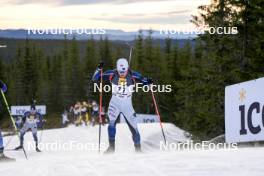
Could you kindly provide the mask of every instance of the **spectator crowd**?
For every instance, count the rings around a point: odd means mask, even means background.
[[[79,126],[83,125],[88,126],[94,126],[99,123],[99,116],[100,112],[99,104],[94,100],[88,100],[87,102],[85,101],[82,102],[78,101],[67,110],[66,108],[62,115],[62,127],[65,127],[69,125],[70,124],[74,124],[75,126]],[[108,121],[107,113],[105,111],[105,107],[102,107],[101,117],[102,119],[102,125],[105,125]]]

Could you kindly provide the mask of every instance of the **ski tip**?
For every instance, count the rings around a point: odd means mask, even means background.
[[[13,158],[10,158],[5,156],[0,158],[0,162],[4,163],[7,162],[14,162],[17,160]]]

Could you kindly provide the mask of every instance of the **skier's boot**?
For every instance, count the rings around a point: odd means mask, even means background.
[[[25,135],[23,134],[24,135],[20,134],[20,145],[13,150],[19,150],[25,148],[23,146],[24,140],[23,136]]]
[[[0,149],[0,162],[11,162],[16,160],[5,156],[3,153],[3,149]]]
[[[15,150],[19,150],[24,148],[22,147],[24,146],[20,145],[19,146],[14,149]]]
[[[115,151],[115,142],[113,141],[109,141],[109,146],[105,152],[104,153],[104,154],[108,154],[116,152]]]
[[[35,147],[36,151],[37,152],[41,152],[41,151],[38,147],[38,143],[36,143],[36,149]]]
[[[36,149],[37,152],[41,152],[41,151],[37,146]]]
[[[135,152],[140,153],[142,152],[141,147],[141,146],[142,145],[138,144],[133,145],[135,146]]]

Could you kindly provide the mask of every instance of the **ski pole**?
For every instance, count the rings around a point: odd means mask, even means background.
[[[98,148],[99,146],[98,150],[100,153],[101,138],[101,130],[102,118],[101,113],[102,115],[102,98],[103,82],[103,68],[101,68],[100,73],[100,89],[101,87],[100,91],[101,89],[100,93],[99,108],[99,143]]]
[[[41,143],[42,139],[42,137],[44,129],[46,122],[46,120],[42,120],[41,124],[42,122],[43,124],[41,128],[41,132],[39,140],[39,143]],[[44,124],[44,122],[45,122],[45,123]]]
[[[11,114],[11,113],[7,100],[3,91],[1,89],[1,93],[5,103],[7,109],[11,120],[13,125],[15,129],[16,135],[17,133],[19,140],[20,138],[20,134],[19,136],[18,130],[16,126],[15,122]],[[27,154],[23,146],[22,148],[26,159],[28,159]]]
[[[133,47],[131,46],[130,50],[129,59],[129,65],[130,65],[132,58]]]
[[[165,144],[167,143],[166,137],[163,129],[163,124],[162,124],[160,115],[156,101],[156,99],[154,93],[152,89],[152,83],[151,85],[151,92],[153,101],[155,108],[156,113],[158,117],[161,129],[163,137]]]
[[[129,45],[128,41],[127,44],[128,45],[130,49],[129,55],[129,59],[128,62],[130,66],[130,64],[132,59],[133,47],[132,45]]]

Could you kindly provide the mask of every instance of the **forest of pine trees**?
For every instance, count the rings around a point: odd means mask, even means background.
[[[199,7],[200,15],[194,16],[192,22],[196,25],[208,25],[213,27],[222,26],[235,26],[239,29],[237,35],[213,35],[206,33],[201,35],[195,39],[195,46],[190,41],[186,41],[184,46],[180,47],[178,43],[168,37],[165,41],[165,46],[155,43],[150,30],[148,37],[144,37],[140,31],[135,39],[131,68],[140,72],[145,76],[152,77],[155,84],[171,84],[173,89],[172,93],[158,93],[157,98],[161,112],[163,121],[174,123],[179,127],[190,132],[194,138],[202,140],[211,138],[224,133],[224,88],[228,85],[264,76],[264,0],[249,1],[245,0],[214,0],[211,5]],[[97,41],[92,38],[84,42],[78,41],[74,38],[68,40],[66,36],[61,50],[50,53],[45,53],[40,43],[33,40],[26,40],[17,46],[15,59],[10,62],[6,62],[7,58],[0,58],[0,78],[8,84],[9,89],[7,95],[11,105],[30,104],[32,99],[36,99],[38,103],[47,105],[48,113],[47,117],[50,127],[55,127],[58,123],[62,111],[77,101],[87,100],[89,98],[98,99],[98,94],[92,92],[93,88],[91,77],[98,63],[103,60],[106,69],[112,69],[115,65],[115,61],[120,57],[128,57],[129,49],[126,44],[108,40],[106,36]],[[134,95],[133,102],[137,113],[154,113],[151,94],[141,92]],[[103,106],[108,106],[110,94],[104,94]],[[0,119],[8,124],[8,116]],[[85,45],[85,50],[80,50],[80,45]]]

